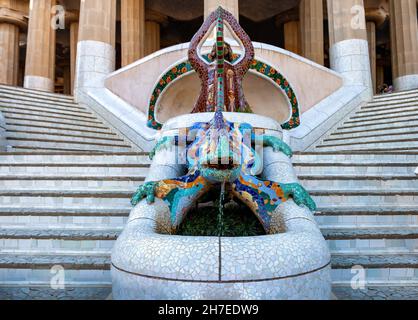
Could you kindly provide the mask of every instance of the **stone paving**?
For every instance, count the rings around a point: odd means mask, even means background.
[[[111,294],[111,287],[100,287],[68,288],[64,290],[54,290],[50,288],[40,287],[0,287],[0,300],[104,300],[108,299]]]
[[[336,296],[338,300],[418,300],[418,287],[414,286],[397,287],[383,286],[373,286],[368,288],[365,290],[354,290],[349,287],[334,287],[333,290],[334,295]]]
[[[111,299],[111,287],[82,288],[69,288],[65,290],[54,290],[49,288],[31,287],[0,287],[0,300],[102,300]],[[337,300],[418,300],[418,287],[388,287],[377,286],[370,287],[366,290],[354,290],[349,287],[333,287],[333,293]]]

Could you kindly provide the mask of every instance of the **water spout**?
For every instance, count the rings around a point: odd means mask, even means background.
[[[224,227],[223,223],[224,217],[224,211],[225,193],[225,189],[226,181],[223,181],[221,185],[221,189],[219,202],[218,207],[218,233],[219,237],[222,237],[224,232]]]

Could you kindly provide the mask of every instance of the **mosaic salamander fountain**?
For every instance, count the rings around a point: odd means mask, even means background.
[[[176,117],[165,123],[161,131],[161,137],[151,154],[152,164],[146,181],[133,196],[132,202],[134,206],[125,229],[117,241],[112,254],[113,298],[118,299],[329,299],[331,295],[330,256],[326,243],[313,217],[316,206],[306,190],[299,184],[291,163],[292,151],[282,140],[282,126],[272,119],[252,114],[242,89],[242,80],[254,61],[254,49],[248,36],[229,12],[218,7],[207,19],[190,43],[189,62],[200,77],[202,89],[192,114]],[[266,232],[264,236],[244,237],[205,237],[181,236],[176,233],[187,215],[206,194],[217,189],[227,192],[229,196],[246,205],[254,214]],[[224,39],[225,28],[236,35],[243,48],[243,53],[237,57]],[[214,29],[216,35],[215,44],[211,53],[205,57],[199,53],[208,35]]]

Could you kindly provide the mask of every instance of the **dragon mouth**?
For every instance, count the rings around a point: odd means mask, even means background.
[[[220,170],[224,171],[229,170],[234,170],[238,168],[238,166],[237,165],[223,164],[217,164],[213,165],[207,165],[203,167],[206,169]]]
[[[205,169],[220,170],[226,170],[224,171],[233,170],[239,168],[239,165],[235,163],[233,159],[231,157],[229,160],[229,163],[214,163],[216,164],[208,163],[201,166]],[[219,162],[221,162],[220,160]]]

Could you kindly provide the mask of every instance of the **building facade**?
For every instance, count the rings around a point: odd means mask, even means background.
[[[74,87],[83,86],[83,78],[91,76],[91,72],[106,74],[132,63],[160,49],[189,41],[207,14],[220,4],[235,14],[253,41],[265,43],[283,48],[339,72],[346,67],[342,55],[345,47],[356,47],[368,44],[372,80],[375,93],[384,84],[393,85],[397,91],[418,88],[418,47],[417,2],[413,0],[327,0],[290,0],[282,1],[262,0],[258,1],[238,0],[165,1],[161,0],[85,0],[0,0],[0,83],[8,85],[72,94]],[[78,60],[87,60],[102,54],[103,62],[100,70],[77,70]]]

